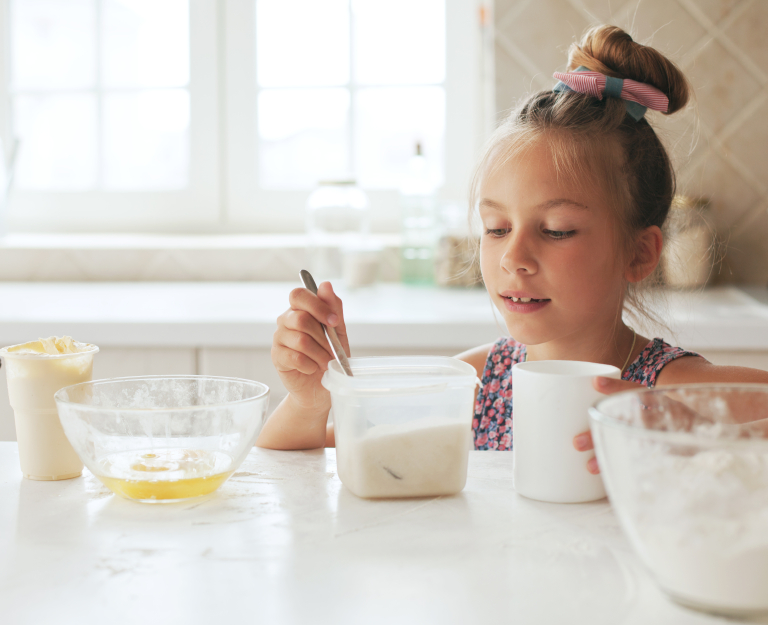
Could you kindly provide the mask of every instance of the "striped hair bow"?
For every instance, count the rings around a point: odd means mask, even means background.
[[[602,100],[603,95],[624,100],[628,113],[635,121],[639,121],[644,115],[648,108],[659,111],[666,112],[669,104],[667,96],[658,89],[648,84],[639,82],[629,79],[623,79],[607,76],[601,73],[589,70],[585,67],[581,66],[574,71],[565,73],[555,72],[553,77],[560,80],[552,90],[558,92],[566,90],[571,90],[589,95]]]

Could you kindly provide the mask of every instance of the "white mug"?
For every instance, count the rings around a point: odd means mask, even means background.
[[[589,362],[552,360],[517,363],[513,368],[513,423],[514,485],[517,492],[525,497],[555,503],[577,503],[603,499],[606,495],[601,477],[588,472],[586,465],[590,455],[573,448],[573,437],[589,429],[588,408],[602,396],[592,385],[595,375],[620,379],[620,370],[614,366]]]

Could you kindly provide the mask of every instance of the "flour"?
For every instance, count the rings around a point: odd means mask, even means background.
[[[337,435],[337,453],[338,473],[343,484],[359,497],[370,498],[434,496],[454,494],[462,490],[466,482],[468,451],[471,445],[471,430],[468,423],[438,418],[425,418],[403,425],[379,425],[372,427],[361,437],[346,433],[341,427]]]
[[[649,459],[654,468],[643,475],[641,490],[648,496],[654,489],[657,494],[638,507],[636,532],[644,549],[647,562],[663,587],[681,601],[728,612],[768,610],[768,454],[753,449],[723,449],[700,452],[692,456],[667,455],[663,458]]]

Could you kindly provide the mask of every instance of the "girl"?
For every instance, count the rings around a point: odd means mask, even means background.
[[[680,70],[656,50],[639,44],[617,26],[593,27],[569,52],[569,70],[553,90],[534,94],[513,111],[491,138],[473,179],[471,205],[484,224],[479,255],[484,282],[512,337],[473,349],[457,357],[474,366],[483,382],[477,397],[473,426],[476,449],[510,450],[513,444],[512,365],[525,360],[575,360],[611,364],[622,369],[622,379],[595,378],[596,389],[608,393],[645,386],[706,382],[768,382],[768,372],[739,367],[716,367],[697,354],[637,335],[621,318],[626,306],[642,311],[637,288],[657,268],[662,248],[662,230],[676,187],[668,155],[644,115],[646,106],[671,114],[685,107],[691,90]],[[331,397],[319,382],[332,356],[319,322],[334,326],[349,354],[342,304],[329,283],[322,283],[316,297],[300,287],[289,294],[290,309],[280,316],[272,347],[272,359],[289,393],[265,425],[257,444],[278,449],[303,449],[334,445],[333,426],[326,426]],[[589,431],[574,437],[575,448],[586,452],[594,449]],[[594,456],[584,460],[590,473],[599,472]]]

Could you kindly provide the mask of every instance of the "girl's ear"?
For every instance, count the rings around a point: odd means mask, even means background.
[[[626,280],[631,283],[636,283],[641,281],[650,275],[659,263],[662,249],[663,237],[661,230],[658,226],[651,226],[640,231],[636,238],[635,255],[626,270],[625,275]]]

